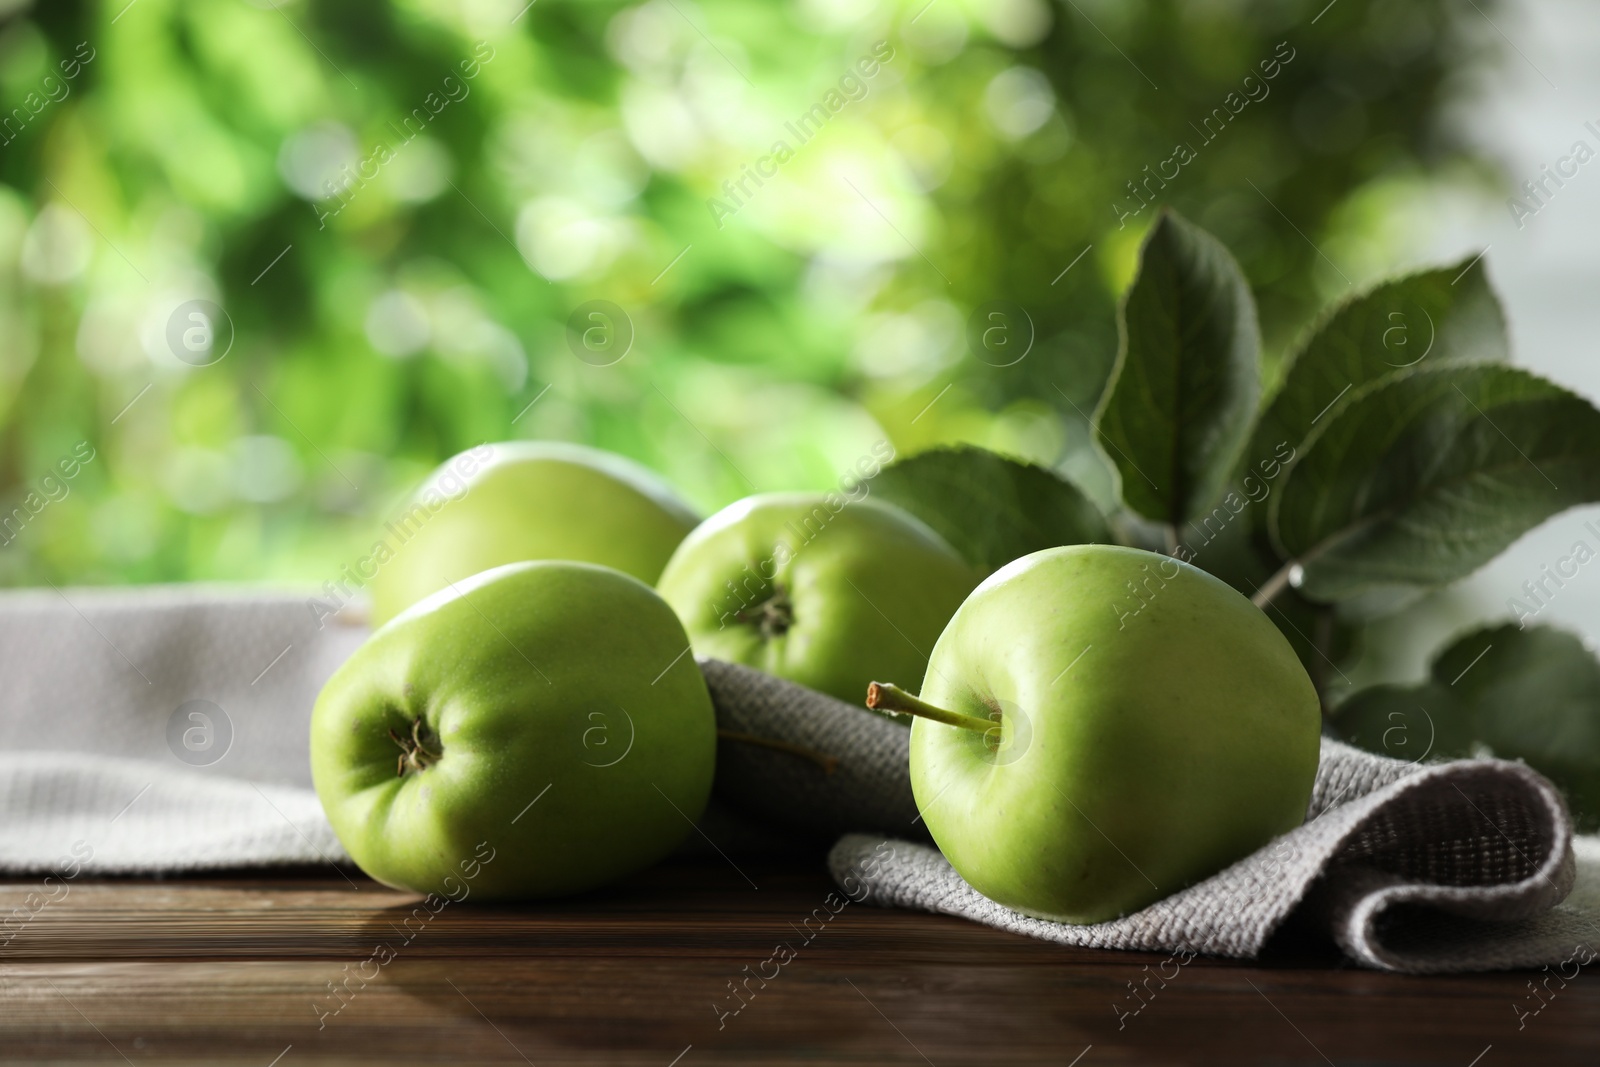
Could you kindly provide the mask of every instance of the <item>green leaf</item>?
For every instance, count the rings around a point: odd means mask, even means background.
[[[1459,639],[1435,657],[1428,682],[1416,687],[1379,686],[1360,692],[1340,706],[1333,718],[1335,728],[1345,739],[1370,750],[1408,759],[1461,757],[1485,749],[1502,758],[1523,760],[1564,789],[1581,829],[1600,829],[1600,665],[1576,635],[1547,627],[1520,628],[1511,624],[1473,632]]]
[[[1535,375],[1505,365],[1444,365],[1411,369],[1363,388],[1313,430],[1270,501],[1270,527],[1275,549],[1304,567],[1300,591],[1318,601],[1342,601],[1388,586],[1435,587],[1466,576],[1546,518],[1571,506],[1600,499],[1600,413],[1587,401]]]
[[[1163,211],[1141,247],[1138,273],[1125,297],[1119,319],[1121,343],[1108,389],[1095,416],[1097,438],[1120,473],[1122,497],[1129,508],[1152,520],[1176,527],[1203,511],[1220,496],[1241,455],[1259,399],[1259,333],[1254,302],[1241,271],[1225,247],[1212,236],[1173,213]]]
[[[1335,307],[1310,329],[1295,355],[1291,356],[1283,383],[1262,414],[1246,456],[1254,459],[1272,455],[1279,446],[1299,447],[1318,420],[1362,386],[1412,366],[1430,366],[1452,362],[1504,362],[1510,355],[1504,314],[1482,268],[1465,259],[1462,263],[1396,278]]]
[[[1292,589],[1284,589],[1263,609],[1294,649],[1319,693],[1325,693],[1340,672],[1337,666],[1354,648],[1354,629],[1339,619],[1334,608],[1308,601]],[[1224,581],[1247,597],[1254,595],[1279,566],[1265,546],[1258,545],[1256,530],[1247,515],[1222,525],[1214,535],[1198,535],[1182,543],[1179,557]]]
[[[1414,687],[1383,684],[1361,690],[1342,703],[1332,717],[1333,725],[1343,740],[1372,752],[1417,764],[1426,758],[1445,759],[1469,756],[1473,750],[1473,728],[1468,711],[1453,689],[1430,681]]]
[[[975,567],[988,572],[1031,552],[1060,545],[1111,541],[1105,518],[1080,490],[1045,468],[1013,460],[974,446],[933,449],[898,461],[883,469],[869,484],[873,497],[899,506],[929,524]]]
[[[1600,826],[1600,665],[1576,635],[1548,627],[1519,628],[1510,624],[1463,637],[1438,657],[1433,669],[1436,679],[1451,677],[1471,708],[1476,741],[1502,758],[1523,759],[1568,792],[1572,807],[1588,829]]]

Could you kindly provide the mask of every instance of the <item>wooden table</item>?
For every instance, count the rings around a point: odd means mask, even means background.
[[[729,864],[717,858],[675,861],[603,894],[543,906],[514,908],[456,904],[418,913],[418,898],[333,869],[183,880],[78,881],[35,913],[0,950],[0,1058],[36,1062],[191,1062],[239,1064],[432,1063],[671,1065],[812,1063],[882,1065],[1327,1064],[1425,1063],[1483,1067],[1600,1062],[1600,972],[1581,973],[1520,1024],[1516,1006],[1533,1006],[1529,972],[1414,979],[1355,969],[1320,950],[1299,948],[1265,966],[1196,958],[1164,983],[1152,977],[1139,1014],[1130,989],[1162,968],[1164,956],[1059,948],[947,918],[844,904],[814,856],[805,861]],[[0,886],[0,910],[8,912],[41,886],[20,880]],[[793,958],[773,958],[780,942],[793,948]]]

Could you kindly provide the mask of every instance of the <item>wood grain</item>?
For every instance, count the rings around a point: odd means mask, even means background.
[[[0,1058],[11,1061],[254,1064],[425,1063],[674,1065],[795,1063],[993,1065],[1420,1063],[1483,1067],[1596,1062],[1600,1041],[1600,974],[1583,973],[1535,1001],[1528,972],[1414,979],[1353,969],[1322,949],[1290,941],[1264,966],[1198,958],[1179,969],[1159,955],[1059,948],[947,918],[842,904],[817,860],[729,864],[713,858],[670,863],[609,892],[532,908],[448,904],[425,922],[415,916],[420,899],[330,869],[173,881],[78,881],[22,924],[0,951]],[[38,882],[0,884],[0,912],[25,904]],[[1145,1007],[1133,1016],[1130,989],[1148,977]],[[341,1000],[329,989],[354,973]],[[390,947],[394,958],[375,963],[378,945]],[[729,991],[743,980],[742,1002]]]

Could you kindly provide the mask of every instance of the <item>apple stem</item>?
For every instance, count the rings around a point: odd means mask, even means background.
[[[1290,560],[1284,564],[1260,586],[1251,599],[1254,605],[1264,611],[1290,582],[1300,564],[1295,560]]]
[[[865,704],[869,709],[902,712],[946,724],[987,734],[997,726],[994,721],[944,709],[926,702],[893,684],[873,681],[869,685]]]
[[[785,634],[792,625],[793,607],[784,587],[774,583],[770,597],[748,610],[742,609],[734,615],[736,620],[755,624],[763,638],[769,640]]]
[[[838,758],[794,743],[726,729],[718,728],[717,733],[719,738],[737,743],[748,744],[784,752],[804,758],[818,765],[828,775],[833,774],[838,764]]]
[[[421,773],[440,758],[440,754],[429,748],[429,743],[437,740],[426,726],[421,718],[413,720],[409,737],[401,734],[391,727],[387,733],[401,751],[397,761],[397,777],[404,777],[407,772]]]

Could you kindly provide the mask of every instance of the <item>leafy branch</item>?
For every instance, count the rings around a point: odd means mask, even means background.
[[[1118,479],[1118,504],[1109,516],[1055,472],[969,447],[935,450],[890,465],[874,481],[873,491],[924,519],[985,571],[1047,546],[1108,540],[1114,532],[1203,566],[1247,594],[1283,628],[1319,684],[1350,642],[1349,620],[1405,592],[1439,588],[1471,574],[1536,526],[1565,509],[1600,500],[1600,412],[1584,397],[1511,365],[1504,315],[1477,259],[1393,278],[1334,307],[1314,323],[1289,357],[1279,388],[1264,400],[1255,301],[1234,259],[1216,239],[1172,212],[1162,213],[1141,246],[1138,271],[1118,310],[1119,344],[1113,371],[1091,419],[1092,438]],[[1567,788],[1584,819],[1600,826],[1600,665],[1575,637],[1550,630],[1506,627],[1466,636],[1439,655],[1430,681],[1412,690],[1380,685],[1357,693],[1338,708],[1333,720],[1349,739],[1378,751],[1393,750],[1397,724],[1413,729],[1411,706],[1429,709],[1429,758],[1491,751],[1525,759]],[[1470,652],[1471,684],[1445,679]]]

